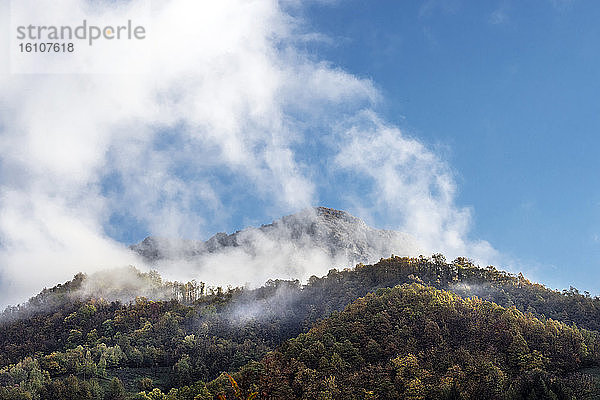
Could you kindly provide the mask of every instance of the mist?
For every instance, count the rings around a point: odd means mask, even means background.
[[[167,279],[197,279],[216,284],[261,284],[269,278],[306,278],[312,274],[321,275],[333,267],[353,266],[352,254],[332,254],[322,248],[251,234],[252,251],[236,247],[187,259],[162,260],[158,266],[143,260],[129,250],[131,231],[172,238],[204,239],[221,229],[231,231],[236,218],[257,225],[322,202],[327,193],[335,193],[335,207],[346,209],[371,224],[407,233],[415,240],[398,246],[397,255],[442,252],[452,257],[464,254],[486,265],[500,256],[487,241],[470,238],[471,209],[456,204],[457,187],[450,165],[431,149],[387,122],[376,112],[383,98],[372,81],[354,75],[303,50],[307,41],[328,39],[311,29],[294,11],[302,5],[269,1],[226,1],[210,3],[189,0],[165,1],[148,8],[148,1],[134,0],[116,7],[113,2],[101,2],[91,8],[86,0],[41,0],[25,16],[40,18],[125,20],[132,15],[144,16],[148,24],[147,52],[120,50],[118,64],[131,66],[137,73],[94,73],[22,74],[3,70],[0,79],[0,305],[20,303],[44,287],[52,286],[82,271],[90,274],[104,269],[134,265],[144,270],[157,266]],[[50,56],[41,67],[57,72],[65,63]],[[98,46],[94,57],[113,56],[106,47]],[[13,24],[24,17],[15,5],[11,14]]]
[[[270,279],[298,279],[304,283],[311,275],[322,275],[330,269],[354,267],[358,263],[374,263],[393,254],[404,256],[419,253],[421,249],[416,239],[403,233],[371,228],[361,220],[345,212],[320,207],[310,208],[259,227],[250,227],[232,234],[218,233],[205,242],[158,238],[149,238],[131,247],[164,276],[172,280],[185,280],[192,276],[196,279],[216,285],[258,287]]]

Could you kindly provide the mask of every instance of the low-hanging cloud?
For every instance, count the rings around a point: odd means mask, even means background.
[[[133,248],[160,271],[175,279],[188,280],[191,273],[202,280],[218,285],[245,284],[252,287],[259,286],[269,279],[304,279],[312,275],[321,275],[330,268],[343,269],[361,263],[369,264],[379,261],[381,257],[390,255],[409,256],[420,251],[418,242],[412,237],[398,232],[371,228],[359,219],[345,212],[320,207],[306,209],[298,213],[278,219],[274,223],[257,228],[248,228],[230,235],[223,233],[216,234],[206,242],[157,238],[148,238]]]
[[[152,233],[172,237],[207,237],[216,226],[227,226],[232,210],[243,210],[247,201],[261,206],[261,215],[278,216],[319,202],[324,187],[340,192],[340,202],[371,222],[382,216],[394,227],[414,235],[428,249],[485,258],[496,254],[486,242],[468,240],[471,213],[455,204],[456,185],[445,162],[417,140],[405,137],[397,128],[386,123],[375,112],[380,96],[373,84],[300,50],[300,44],[320,35],[306,30],[301,21],[282,8],[290,2],[230,0],[215,2],[169,0],[153,3],[149,11],[142,0],[121,3],[99,2],[92,8],[86,0],[37,1],[34,12],[78,21],[79,17],[125,20],[140,8],[151,14],[147,40],[152,49],[140,55],[123,51],[115,61],[137,67],[140,73],[46,74],[0,74],[0,305],[21,301],[41,288],[65,280],[78,271],[90,272],[109,267],[143,263],[115,239],[114,232],[128,227],[110,223],[116,214]],[[208,275],[220,282],[219,264],[226,261],[216,259],[207,264]],[[312,266],[331,262],[317,251],[305,254]],[[242,257],[229,265],[253,264]],[[355,184],[347,184],[350,176],[356,176]],[[229,268],[226,277],[238,275]]]

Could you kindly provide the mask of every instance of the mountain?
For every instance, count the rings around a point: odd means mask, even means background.
[[[482,268],[462,256],[449,262],[440,253],[429,257],[380,257],[415,245],[409,235],[367,227],[363,221],[345,212],[319,207],[281,218],[270,224],[229,234],[217,234],[206,242],[149,238],[131,248],[155,265],[198,266],[211,276],[229,267],[234,274],[273,275],[261,287],[207,284],[200,275],[188,282],[167,281],[156,271],[142,272],[133,266],[86,275],[80,272],[73,280],[41,292],[22,306],[8,307],[0,316],[0,400],[19,399],[175,400],[270,399],[600,399],[600,298],[572,289],[560,292],[491,266]],[[295,262],[315,274],[302,281],[295,279],[277,279],[279,272]],[[330,268],[343,259],[343,269]],[[359,264],[348,269],[349,260]],[[378,263],[364,265],[375,257]]]
[[[128,304],[96,297],[87,281],[94,278],[79,273],[73,281],[45,291],[31,300],[29,306],[42,305],[43,310],[20,318],[0,318],[0,399],[27,398],[77,398],[196,399],[239,398],[227,376],[219,375],[223,370],[233,373],[242,393],[259,392],[259,398],[429,398],[550,399],[595,398],[598,389],[600,300],[571,290],[561,293],[492,267],[480,268],[462,257],[448,263],[440,254],[429,258],[395,257],[341,271],[331,269],[325,277],[311,277],[305,286],[298,281],[273,280],[258,289],[207,287],[200,282],[177,283],[164,281],[154,272],[128,271],[151,289],[143,292],[150,298],[138,298]],[[101,288],[117,285],[124,271],[103,274]],[[475,295],[495,300],[499,305],[478,299]],[[135,293],[142,285],[128,286]],[[172,299],[160,300],[169,292]]]
[[[142,242],[129,246],[133,251],[140,255],[149,263],[156,263],[162,260],[201,260],[203,256],[225,254],[232,250],[240,251],[253,257],[268,256],[268,252],[277,253],[283,251],[290,254],[290,259],[298,258],[298,254],[319,250],[330,259],[349,265],[360,263],[372,263],[391,254],[406,255],[417,253],[419,247],[416,240],[407,234],[395,231],[370,228],[362,220],[346,212],[324,207],[315,207],[275,220],[271,224],[248,228],[231,234],[218,233],[205,241],[201,241],[147,237]]]

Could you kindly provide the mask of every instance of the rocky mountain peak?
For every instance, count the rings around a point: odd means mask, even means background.
[[[298,253],[310,250],[318,249],[333,258],[342,258],[352,263],[376,261],[391,254],[401,254],[414,251],[417,246],[415,240],[407,234],[394,231],[377,229],[367,226],[365,222],[345,211],[322,207],[313,207],[281,218],[260,227],[251,227],[229,234],[221,232],[204,241],[148,237],[141,242],[129,247],[149,262],[155,262],[160,260],[195,259],[205,255],[226,252],[232,249],[238,249],[252,255],[263,252],[267,246],[273,252],[284,245],[288,250],[291,246]]]

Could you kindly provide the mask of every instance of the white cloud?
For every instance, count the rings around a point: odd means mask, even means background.
[[[396,128],[387,126],[371,113],[361,114],[362,109],[371,109],[380,97],[373,85],[325,62],[314,61],[293,46],[311,36],[273,0],[200,2],[193,0],[167,0],[153,3],[150,9],[143,0],[133,0],[115,8],[115,2],[101,2],[90,8],[86,0],[37,0],[35,10],[36,16],[79,24],[83,12],[88,20],[121,21],[139,14],[149,19],[146,47],[140,53],[118,46],[117,54],[106,44],[94,47],[95,57],[107,60],[106,68],[117,63],[136,73],[48,74],[0,74],[0,244],[0,286],[12,288],[1,292],[0,303],[21,301],[45,285],[52,285],[77,272],[137,262],[104,231],[112,212],[130,215],[155,234],[190,237],[206,235],[207,220],[226,219],[229,212],[224,200],[258,198],[273,215],[315,204],[328,175],[322,170],[330,165],[332,151],[340,146],[336,165],[373,181],[377,192],[364,196],[370,202],[360,205],[361,192],[347,193],[359,210],[380,207],[386,212],[398,212],[397,225],[420,235],[439,249],[489,251],[487,243],[466,241],[470,213],[454,204],[455,184],[444,163],[418,141],[403,137]],[[331,131],[351,117],[368,121],[372,128],[352,127],[346,135],[334,136]],[[59,71],[69,65],[68,58],[48,57],[38,68]],[[305,153],[308,142],[316,142],[324,160],[312,164]],[[89,68],[89,59],[77,67]]]
[[[406,136],[396,127],[385,124],[377,115],[369,110],[358,115],[344,127],[340,148],[335,160],[339,168],[365,178],[365,182],[351,196],[359,203],[355,205],[365,215],[380,214],[391,225],[416,237],[428,252],[443,252],[449,257],[468,256],[482,262],[490,262],[497,259],[497,253],[486,241],[469,241],[468,235],[471,224],[471,213],[469,209],[455,205],[456,184],[449,166],[434,153],[417,140]],[[370,190],[360,193],[361,187],[371,184]]]
[[[505,1],[503,1],[490,15],[488,19],[489,24],[498,25],[507,23],[510,19],[509,15],[509,11],[510,5]]]
[[[504,8],[499,8],[492,12],[489,18],[489,22],[494,25],[497,25],[505,23],[508,19],[508,16],[505,11]]]

